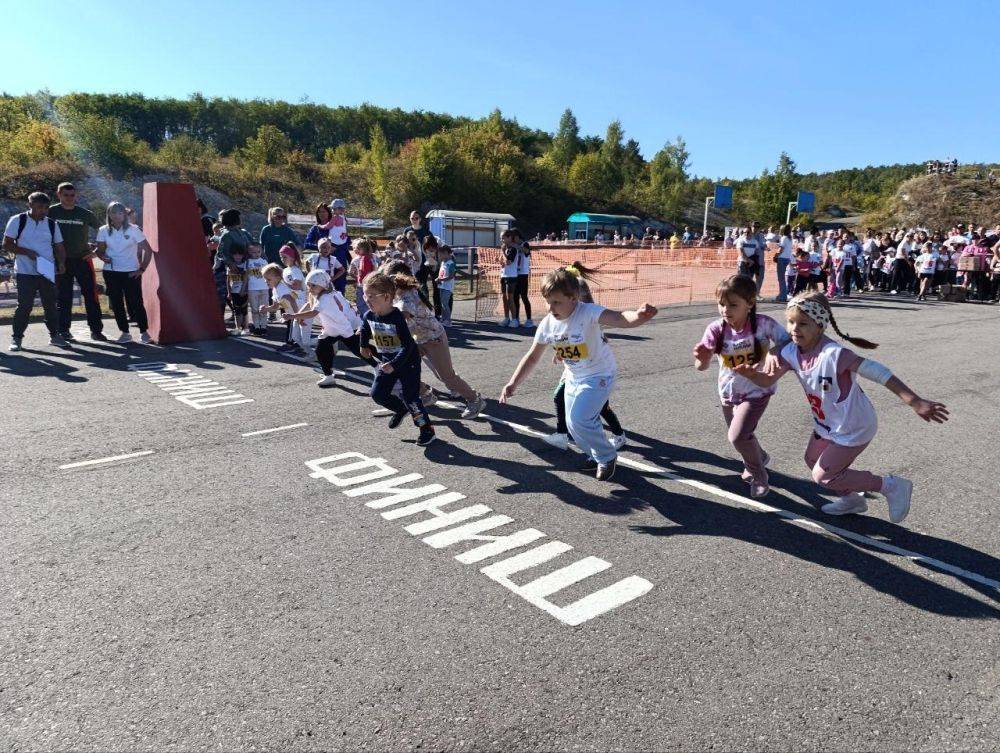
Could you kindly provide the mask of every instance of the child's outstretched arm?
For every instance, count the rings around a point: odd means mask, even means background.
[[[708,368],[714,352],[709,346],[702,342],[695,344],[693,351],[694,365],[698,371],[702,371]]]
[[[598,322],[604,328],[633,328],[643,325],[656,315],[658,309],[645,302],[640,308],[634,311],[627,311],[621,312],[606,308],[600,315]]]
[[[536,342],[521,360],[515,369],[509,381],[504,387],[501,392],[500,399],[500,403],[507,403],[510,397],[514,395],[517,388],[532,371],[541,359],[546,347],[545,344]]]
[[[763,371],[759,371],[755,365],[749,364],[744,364],[734,367],[733,371],[738,375],[746,378],[753,383],[763,388],[767,388],[773,385],[786,373],[790,370],[788,366],[782,359],[778,358],[776,363],[770,372]]]
[[[923,419],[928,422],[943,423],[948,420],[949,412],[944,404],[937,402],[926,400],[920,397],[896,376],[884,365],[874,360],[859,357],[851,367],[859,376],[883,385],[908,405]]]
[[[299,311],[282,314],[284,321],[301,321],[314,318],[318,315],[318,311],[307,303]]]

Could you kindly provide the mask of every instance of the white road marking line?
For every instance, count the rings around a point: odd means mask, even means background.
[[[298,423],[290,425],[267,429],[249,432],[241,434],[242,437],[248,437],[267,434],[298,428],[305,427],[309,425],[308,423]]]
[[[239,342],[270,353],[288,358],[313,367],[319,371],[319,367],[315,360],[305,357],[277,351],[274,347],[255,342],[251,340],[238,338],[234,338]],[[334,368],[333,372],[335,376],[342,377],[350,376],[345,372]]]
[[[153,449],[134,453],[112,456],[99,459],[84,461],[62,465],[59,466],[59,469],[69,469],[95,465],[112,462],[120,460],[150,455],[154,453]]]
[[[911,551],[834,525],[802,516],[741,495],[729,492],[704,482],[686,478],[658,466],[642,461],[633,460],[619,454],[618,460],[620,464],[640,471],[662,475],[666,478],[752,509],[776,515],[795,525],[824,532],[880,550],[986,586],[1000,591],[1000,581],[979,574],[920,553]],[[534,430],[529,427],[504,420],[481,412],[478,417],[511,428],[521,433],[544,439],[546,434]],[[437,405],[450,408],[459,409],[464,406],[439,400]]]

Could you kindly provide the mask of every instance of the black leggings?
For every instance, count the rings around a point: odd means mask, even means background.
[[[531,303],[528,297],[529,275],[518,275],[517,280],[513,304],[514,308],[514,318],[519,319],[519,313],[520,303],[523,302],[526,321],[532,319]]]
[[[107,296],[117,324],[121,332],[129,332],[129,318],[126,312],[126,302],[129,311],[133,314],[140,332],[146,332],[148,328],[147,316],[142,299],[141,277],[132,277],[130,272],[105,271],[103,274]]]
[[[356,332],[349,337],[329,337],[323,336],[319,338],[316,348],[316,356],[324,374],[328,376],[333,373],[333,362],[336,344],[341,343],[353,354],[376,369],[379,363],[371,358],[365,358],[360,352],[360,339]]]
[[[565,382],[561,381],[553,397],[555,405],[557,418],[557,433],[564,434],[569,434],[566,419],[565,392]],[[609,403],[605,402],[600,414],[613,435],[622,435],[624,431],[615,413],[610,407]]]

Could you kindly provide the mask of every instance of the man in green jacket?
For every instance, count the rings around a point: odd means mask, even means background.
[[[67,341],[74,340],[71,331],[74,280],[79,285],[85,306],[87,319],[93,340],[106,341],[107,337],[103,333],[102,313],[97,292],[95,273],[92,260],[95,256],[90,244],[90,229],[97,230],[101,224],[92,212],[77,205],[77,194],[75,186],[68,182],[62,182],[57,189],[58,202],[49,207],[48,216],[57,222],[65,248],[65,270],[57,275],[56,279],[59,334]]]

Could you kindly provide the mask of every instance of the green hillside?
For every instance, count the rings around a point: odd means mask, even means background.
[[[409,209],[434,207],[511,212],[529,231],[562,229],[569,213],[580,209],[631,214],[678,223],[693,222],[714,181],[689,174],[689,153],[682,137],[667,143],[647,161],[618,121],[610,123],[603,137],[581,135],[572,111],[566,110],[553,133],[529,129],[499,112],[478,120],[444,114],[374,107],[330,107],[309,103],[211,98],[155,99],[136,94],[111,95],[74,93],[58,97],[44,92],[28,96],[0,95],[0,198],[22,201],[28,191],[71,177],[104,177],[110,180],[155,174],[162,179],[184,179],[219,192],[240,207],[258,209],[278,203],[301,213],[336,194],[348,199],[353,213],[385,216],[387,225],[403,224]],[[923,171],[922,165],[898,165],[799,175],[792,160],[782,153],[775,168],[751,180],[732,181],[737,201],[729,220],[757,219],[767,224],[781,222],[797,188],[816,191],[819,207],[834,204],[873,214],[886,214],[898,185]]]

